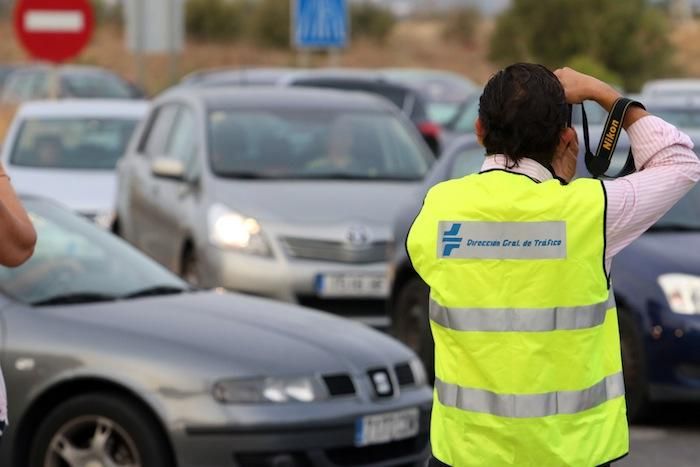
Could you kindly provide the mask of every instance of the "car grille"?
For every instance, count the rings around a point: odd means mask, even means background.
[[[404,363],[396,366],[394,368],[397,380],[400,387],[411,386],[415,384],[415,380],[412,369],[408,363]]]
[[[348,243],[332,241],[319,240],[285,237],[282,242],[288,255],[295,258],[346,263],[365,263],[382,262],[387,260],[389,243],[387,242],[376,242],[361,246],[354,246]]]
[[[356,390],[353,381],[349,375],[341,374],[329,375],[322,376],[331,397],[347,396],[356,394]]]

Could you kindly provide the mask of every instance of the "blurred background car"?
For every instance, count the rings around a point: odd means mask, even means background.
[[[427,104],[427,111],[429,119],[439,125],[444,125],[453,119],[458,109],[462,103],[479,91],[479,87],[472,81],[458,74],[446,71],[425,69],[395,68],[381,69],[382,74],[389,80],[400,83],[415,89],[420,92]]]
[[[284,78],[289,75],[301,71],[297,68],[265,68],[252,67],[248,68],[240,68],[230,69],[226,68],[218,69],[196,71],[187,75],[180,81],[180,85],[191,86],[266,86],[272,86],[276,85]]]
[[[434,347],[428,319],[428,287],[414,270],[406,251],[405,245],[408,232],[420,209],[422,201],[430,187],[445,180],[461,177],[479,171],[484,161],[485,150],[478,142],[474,135],[466,135],[455,140],[445,151],[424,181],[422,188],[416,192],[412,199],[402,204],[394,225],[394,241],[390,256],[391,291],[388,303],[388,312],[391,322],[391,332],[393,336],[405,343],[418,353],[424,363],[431,383],[434,377]]]
[[[22,193],[41,195],[58,201],[92,220],[105,229],[113,228],[116,194],[116,180],[115,169],[117,162],[122,156],[135,128],[148,111],[149,105],[146,101],[128,100],[63,100],[59,101],[37,101],[23,104],[18,111],[7,135],[0,158],[11,177],[15,188]]]
[[[23,67],[23,65],[17,64],[8,64],[4,63],[0,65],[0,96],[8,77],[14,72]]]
[[[72,65],[60,66],[56,71],[58,82],[58,98],[90,98],[113,99],[140,99],[144,97],[144,93],[134,85],[109,70],[99,67]],[[53,71],[52,67],[44,65],[34,65],[19,68],[11,73],[6,79],[0,100],[3,103],[18,103],[30,100],[46,99],[51,97],[51,83]]]
[[[425,372],[413,353],[389,337],[359,324],[293,306],[245,296],[192,290],[187,284],[113,235],[104,232],[55,203],[35,197],[22,198],[37,230],[39,238],[34,256],[18,269],[0,268],[0,313],[4,334],[1,361],[6,380],[10,422],[0,450],[0,464],[13,467],[100,466],[180,467],[289,466],[422,466],[428,454],[428,422],[432,391],[425,383]]]
[[[643,103],[649,111],[695,137],[700,135],[700,91],[697,96],[657,97],[642,97]]]
[[[119,168],[118,225],[121,236],[192,283],[207,287],[217,286],[298,303],[360,319],[375,326],[386,326],[385,301],[389,291],[386,276],[388,246],[392,239],[392,225],[399,203],[419,187],[434,159],[415,130],[388,101],[368,94],[315,89],[265,88],[204,88],[180,87],[157,99],[142,130],[136,133]]]
[[[642,88],[641,93],[642,99],[651,98],[664,98],[668,97],[672,98],[685,97],[700,97],[700,79],[684,78],[686,79],[660,79],[647,81]]]
[[[413,122],[427,144],[436,156],[441,151],[441,130],[438,124],[430,120],[426,101],[421,93],[410,87],[388,81],[380,71],[362,70],[341,70],[325,69],[306,72],[301,72],[288,76],[281,81],[280,85],[291,86],[325,88],[353,91],[359,91],[378,95],[390,101],[405,115]]]

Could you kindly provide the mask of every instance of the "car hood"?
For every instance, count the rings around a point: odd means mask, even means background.
[[[660,274],[672,272],[700,275],[700,232],[670,232],[650,231],[643,235],[620,253],[614,261],[614,273],[618,270],[633,271],[636,276],[641,272],[645,271],[655,278]]]
[[[41,169],[12,167],[8,170],[12,178],[13,185],[18,193],[39,196],[54,200],[77,212],[88,214],[102,213],[114,210],[116,187],[116,177],[114,171],[90,170],[75,170],[57,169],[53,170]]]
[[[218,201],[232,209],[262,221],[286,222],[295,224],[312,223],[337,223],[351,221],[362,221],[377,225],[391,225],[399,207],[406,198],[414,196],[414,192],[420,188],[422,182],[392,181],[347,181],[343,180],[321,181],[250,181],[233,180],[216,182],[215,197]]]
[[[153,346],[153,355],[168,354],[177,360],[178,352],[184,357],[194,351],[203,366],[217,365],[220,370],[233,377],[242,376],[304,374],[348,372],[361,373],[372,367],[393,365],[402,361],[408,361],[413,355],[408,349],[397,341],[366,326],[327,314],[269,300],[235,294],[214,292],[195,292],[185,294],[137,299],[111,303],[53,307],[42,309],[56,318],[73,321],[71,325],[103,330],[104,337],[118,343],[138,341],[139,347],[145,342]]]

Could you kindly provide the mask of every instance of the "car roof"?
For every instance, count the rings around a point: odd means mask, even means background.
[[[643,104],[653,112],[653,109],[695,109],[700,108],[700,96],[696,95],[688,95],[684,96],[678,95],[673,95],[671,96],[648,96],[643,99]]]
[[[101,116],[108,117],[132,117],[141,118],[145,116],[150,106],[149,102],[144,100],[122,99],[66,99],[64,100],[43,100],[27,102],[21,105],[17,113],[18,118],[35,117],[73,117],[82,116],[97,117]]]
[[[380,97],[364,92],[298,87],[243,87],[231,86],[227,87],[201,88],[195,87],[179,87],[165,93],[164,97],[180,96],[193,98],[203,102],[206,107],[211,108],[223,107],[258,108],[297,108],[320,109],[370,110],[383,111],[392,109],[392,105]]]
[[[248,68],[238,68],[234,69],[228,68],[218,68],[198,71],[191,73],[183,78],[180,82],[183,84],[193,84],[212,83],[234,81],[244,84],[249,80],[254,81],[259,80],[272,81],[280,79],[289,74],[295,73],[300,71],[300,69],[280,67],[252,67]]]

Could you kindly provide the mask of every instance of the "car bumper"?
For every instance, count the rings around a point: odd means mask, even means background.
[[[380,277],[388,280],[387,263],[353,264],[321,261],[299,260],[291,260],[278,254],[270,257],[263,257],[222,250],[210,245],[206,250],[204,264],[205,286],[218,286],[237,291],[317,308],[362,321],[368,324],[380,327],[389,323],[385,313],[385,305],[389,292],[380,296],[324,298],[319,296],[316,289],[317,279],[321,274],[354,274]]]
[[[318,467],[407,466],[423,466],[430,453],[429,436],[430,402],[425,400],[424,391],[419,392],[423,402],[419,404],[393,404],[352,416],[345,415],[321,420],[282,424],[276,423],[245,427],[239,426],[187,426],[173,437],[180,467],[255,467],[274,466],[297,467]],[[413,438],[362,447],[355,446],[355,423],[361,416],[404,409],[418,406],[420,413],[419,433]]]

